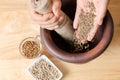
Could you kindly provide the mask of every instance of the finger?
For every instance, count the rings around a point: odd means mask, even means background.
[[[59,27],[61,25],[62,21],[64,18],[63,17],[59,17],[61,18],[55,22],[51,24],[46,24],[48,23],[44,24],[40,24],[43,25],[43,28],[50,28],[58,25]]]
[[[81,12],[81,9],[78,5],[77,7],[75,15],[75,18],[73,24],[73,28],[76,29],[78,28],[79,24],[79,19],[80,21],[79,17]]]
[[[33,10],[31,10],[30,14],[31,12],[31,16],[34,20],[41,21],[46,21],[52,18],[53,16],[53,14],[52,13],[42,14],[38,13]]]
[[[98,26],[99,25],[102,25],[103,21],[104,18],[106,14],[106,10],[104,11],[103,11],[96,17]]]
[[[78,16],[75,16],[75,17],[73,24],[73,28],[76,29],[77,29],[79,25],[78,18],[76,18]]]
[[[93,41],[92,40],[94,37],[97,31],[100,26],[99,24],[96,24],[92,30],[90,32],[87,37],[88,42],[89,41]]]
[[[49,28],[53,27],[57,25],[59,25],[58,21],[52,24],[46,24],[42,25],[44,24],[41,25],[43,29],[44,28]]]
[[[36,20],[37,23],[41,25],[50,25],[56,23],[58,20],[56,16],[55,15],[52,19],[45,21]]]
[[[52,7],[53,11],[54,15],[55,13],[55,16],[60,17],[61,15],[61,0],[53,0],[53,9]]]
[[[85,44],[86,42],[87,44],[87,40],[85,36],[84,38],[84,36],[79,34],[78,32],[76,35],[76,38],[81,41],[81,43]]]
[[[96,22],[100,25],[102,25],[103,20],[106,14],[109,1],[110,0],[105,0],[102,7],[102,4],[101,6],[98,10],[97,16],[98,15],[97,17],[99,18],[97,18],[98,22]]]
[[[63,16],[60,16],[60,18],[58,18],[55,16],[50,19],[47,21],[35,21],[39,23],[38,24],[44,25],[48,24],[47,25],[55,24],[53,23],[59,22],[60,25],[62,23],[64,18],[65,18],[64,14]]]
[[[86,44],[87,43],[87,39],[85,39],[81,40],[82,45],[83,44]]]
[[[55,16],[46,22],[44,23],[47,24],[51,24],[62,21],[63,20],[63,16],[62,16],[59,18],[58,18]]]
[[[45,28],[49,30],[53,30],[59,27],[57,24],[56,26],[48,28]]]

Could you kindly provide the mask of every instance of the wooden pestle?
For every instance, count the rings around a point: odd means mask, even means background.
[[[73,40],[73,36],[74,30],[72,24],[72,22],[68,16],[64,13],[65,17],[63,21],[64,22],[61,22],[60,26],[58,28],[54,29],[62,38],[70,42],[74,41]],[[37,13],[44,14],[48,13],[52,11],[52,1],[50,0],[31,0],[31,4],[33,8]]]

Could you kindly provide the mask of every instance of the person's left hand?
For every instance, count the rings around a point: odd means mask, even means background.
[[[87,35],[87,37],[86,38],[82,38],[78,37],[81,35],[76,34],[76,37],[80,38],[83,44],[84,43],[87,41],[91,41],[94,37],[96,33],[98,28],[99,28],[103,21],[104,17],[106,14],[107,8],[109,1],[110,0],[77,0],[77,7],[75,16],[74,23],[73,25],[76,30],[78,27],[82,27],[81,26],[79,23],[79,19],[80,21],[79,17],[81,14],[81,10],[83,10],[85,12],[90,12],[90,9],[87,7],[85,7],[89,5],[86,5],[89,3],[87,2],[92,2],[94,4],[95,8],[96,9],[94,13],[95,15],[94,22],[94,26],[93,27]]]

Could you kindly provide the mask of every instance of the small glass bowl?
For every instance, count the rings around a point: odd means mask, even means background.
[[[42,47],[40,39],[40,36],[35,36],[37,37],[30,37],[26,38],[20,43],[19,50],[22,56],[23,56],[30,59],[40,56],[42,51]],[[25,41],[26,42],[29,41],[33,42],[38,46],[38,50],[37,53],[33,54],[30,54],[24,53],[23,49],[23,45],[25,45]],[[30,47],[29,45],[25,48]],[[35,49],[33,47],[33,46],[31,48]]]

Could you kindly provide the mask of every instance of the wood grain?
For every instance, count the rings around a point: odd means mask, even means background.
[[[22,40],[27,37],[31,36],[33,37],[39,34],[39,25],[33,22],[31,18],[30,17],[27,7],[26,2],[25,0],[0,0],[0,80],[32,80],[32,78],[26,71],[27,67],[35,60],[33,59],[27,59],[20,55],[19,50],[19,45]],[[120,80],[120,1],[118,0],[111,0],[108,8],[109,8],[110,11],[113,17],[114,23],[114,29],[115,27],[113,39],[111,43],[107,49],[102,55],[95,59],[87,63],[83,64],[73,64],[64,62],[53,57],[45,50],[44,51],[42,54],[44,54],[48,56],[58,67],[62,72],[64,76],[63,76],[62,80]]]

